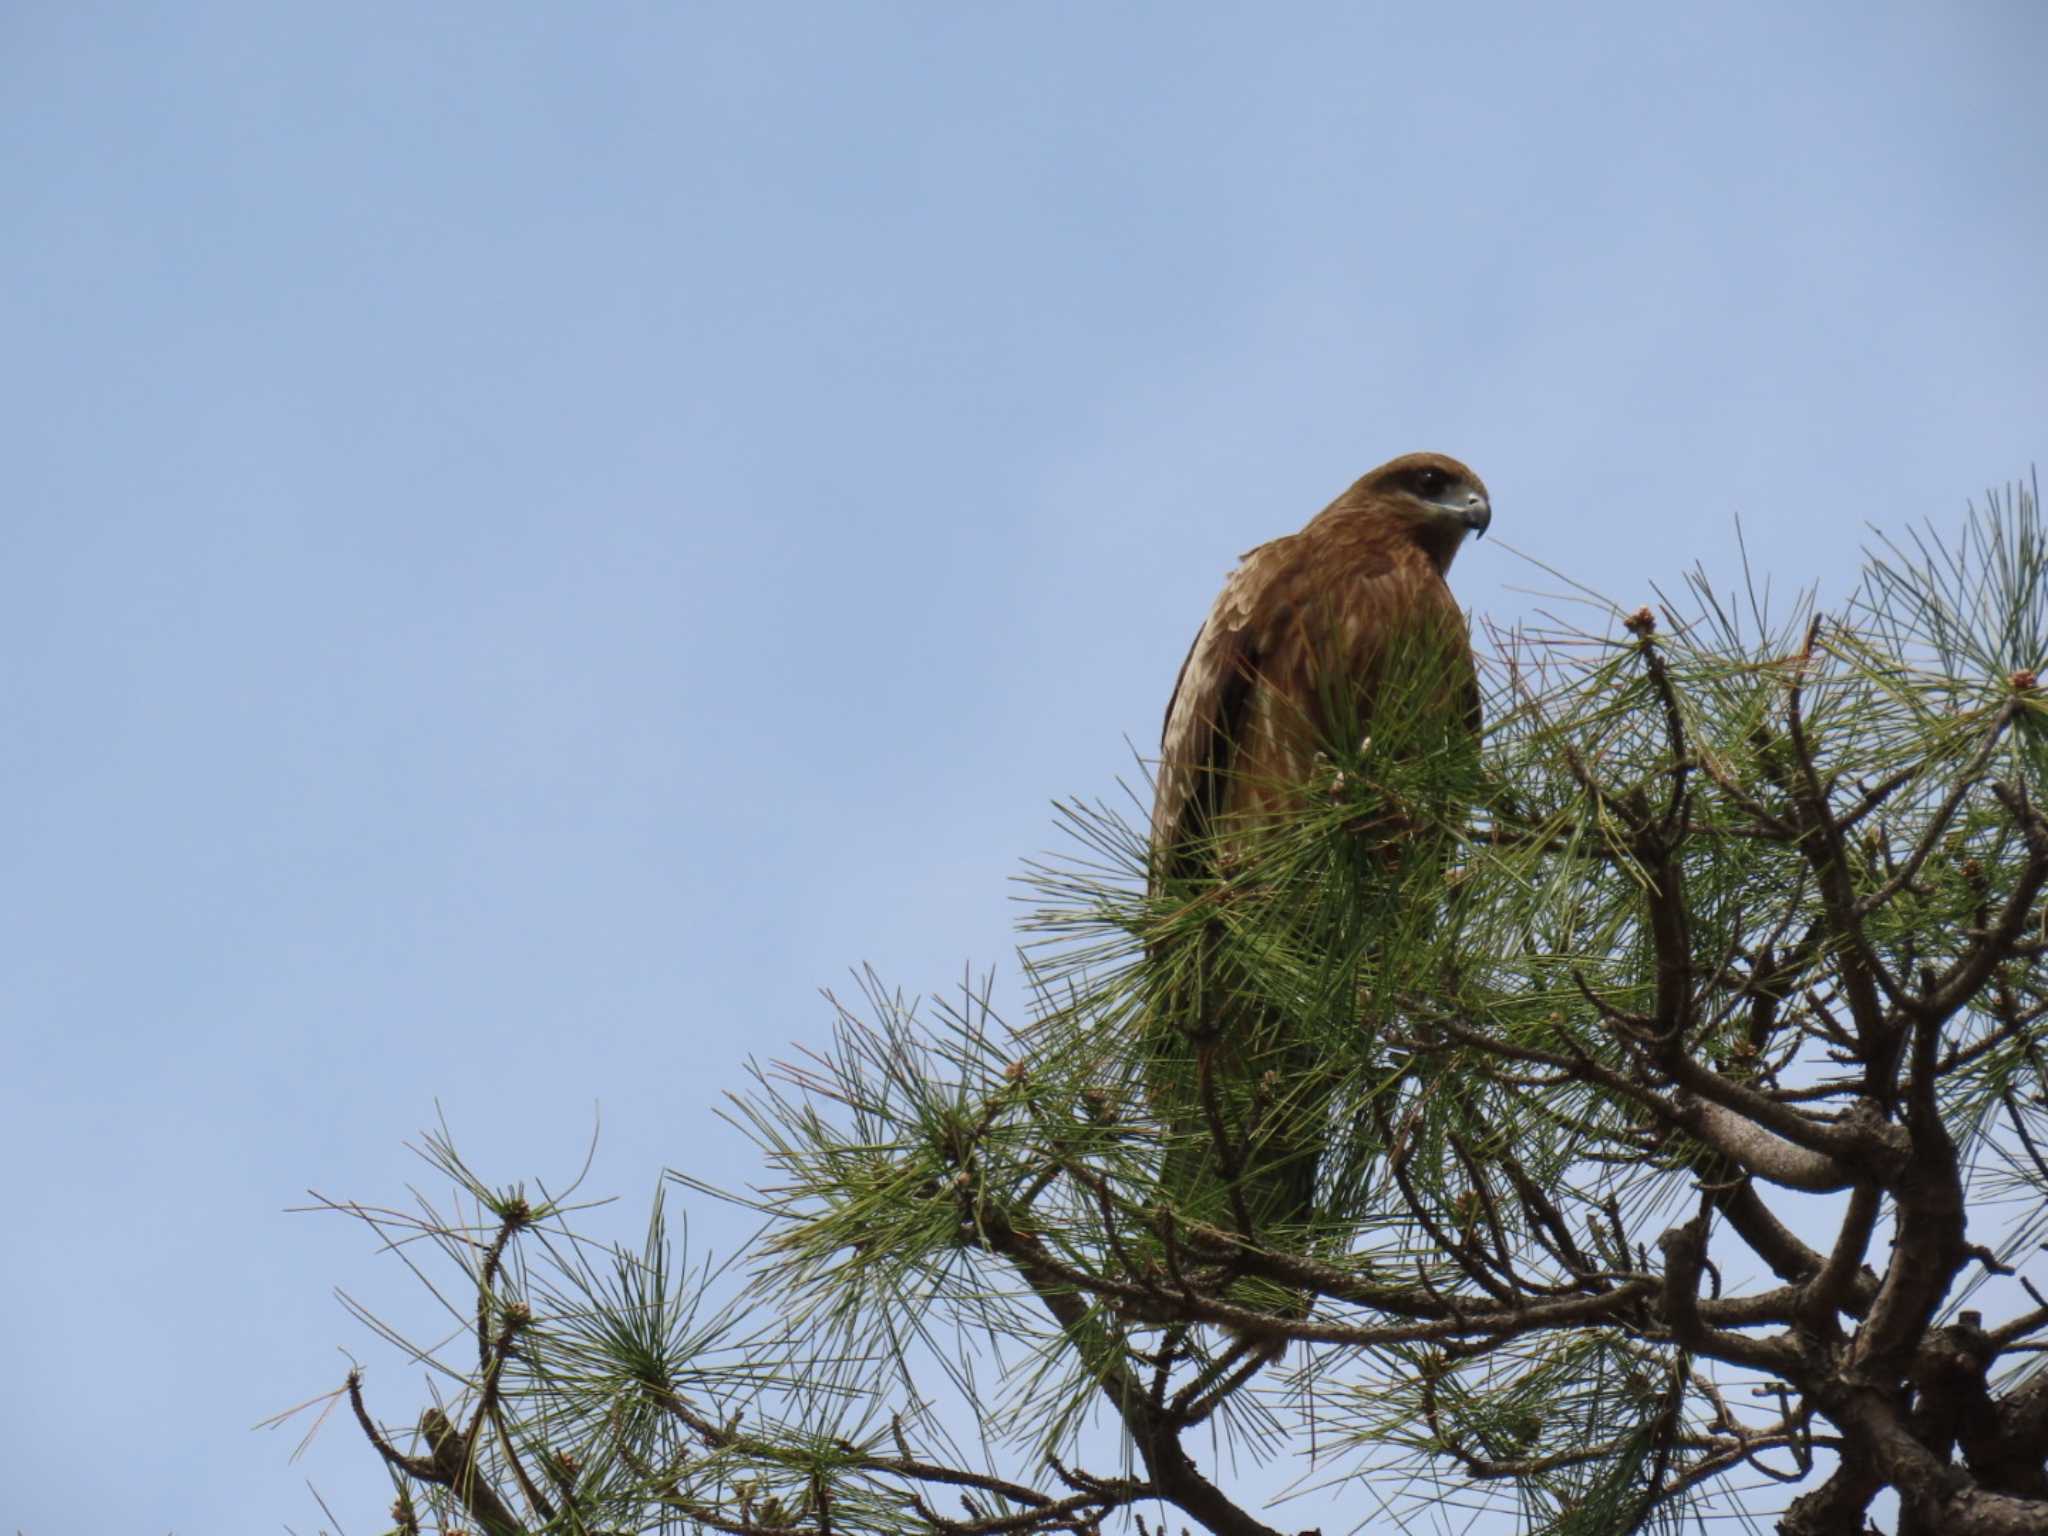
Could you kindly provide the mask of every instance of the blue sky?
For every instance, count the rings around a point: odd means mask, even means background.
[[[1007,958],[1017,862],[1051,842],[1050,799],[1106,791],[1153,734],[1182,649],[1238,551],[1297,525],[1364,468],[1420,446],[1467,458],[1494,490],[1495,535],[1460,558],[1454,586],[1477,613],[1512,621],[1546,582],[1513,549],[1631,602],[1698,559],[1730,573],[1738,514],[1759,564],[1786,586],[1842,575],[1867,524],[1954,523],[1966,499],[2043,455],[2048,12],[2030,4],[1637,6],[187,4],[11,4],[0,25],[0,944],[0,1156],[15,1174],[0,1344],[0,1526],[29,1533],[314,1528],[309,1475],[353,1533],[374,1528],[389,1494],[352,1430],[332,1425],[301,1464],[251,1423],[339,1380],[344,1342],[376,1361],[329,1288],[404,1315],[410,1283],[344,1222],[285,1213],[308,1189],[391,1204],[424,1172],[400,1146],[443,1105],[460,1143],[494,1180],[573,1173],[600,1103],[605,1129],[592,1185],[628,1196],[627,1229],[663,1165],[744,1181],[749,1149],[709,1113],[747,1059],[825,1036],[819,988],[864,960],[911,989]],[[386,1360],[370,1383],[389,1418],[418,1405],[419,1380]],[[696,1236],[727,1249],[738,1231],[707,1210]]]

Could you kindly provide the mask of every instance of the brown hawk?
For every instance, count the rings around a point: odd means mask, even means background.
[[[1251,549],[1228,579],[1184,661],[1165,715],[1151,829],[1151,889],[1156,903],[1197,916],[1226,894],[1239,845],[1307,804],[1310,784],[1329,762],[1371,760],[1376,733],[1384,757],[1418,738],[1387,717],[1396,710],[1433,716],[1437,735],[1476,741],[1480,707],[1467,626],[1444,578],[1466,535],[1483,533],[1492,518],[1487,491],[1473,471],[1446,456],[1416,452],[1366,473],[1299,531]],[[1210,1219],[1298,1226],[1311,1214],[1324,1139],[1316,1111],[1272,1104],[1273,1094],[1314,1067],[1281,1012],[1258,1001],[1195,921],[1177,927],[1193,947],[1181,951],[1163,1026],[1152,1032],[1151,1091],[1171,1137],[1164,1178],[1168,1196]],[[1391,810],[1368,836],[1390,845],[1403,838],[1399,812]],[[1222,1203],[1216,1192],[1235,1178],[1239,1199]]]

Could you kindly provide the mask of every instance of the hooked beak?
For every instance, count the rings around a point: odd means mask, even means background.
[[[1483,537],[1491,522],[1491,504],[1484,495],[1475,492],[1468,499],[1462,518],[1465,525],[1476,537]]]

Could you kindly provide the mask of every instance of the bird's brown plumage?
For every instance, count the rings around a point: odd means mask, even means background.
[[[1443,702],[1477,724],[1477,693],[1463,615],[1444,578],[1463,536],[1491,516],[1484,488],[1476,475],[1455,460],[1426,452],[1396,459],[1363,476],[1299,531],[1251,549],[1231,574],[1185,658],[1164,720],[1152,830],[1154,854],[1180,860],[1232,815],[1277,810],[1309,777],[1312,759],[1335,727],[1372,718],[1375,686],[1397,647],[1428,648],[1444,655],[1452,673],[1443,679]],[[1429,503],[1416,493],[1432,474],[1443,477],[1443,491]],[[1477,498],[1460,523],[1448,509],[1465,497]],[[1331,719],[1333,703],[1347,718]]]
[[[1322,752],[1340,758],[1371,732],[1392,674],[1419,661],[1424,708],[1477,734],[1478,694],[1465,621],[1444,577],[1465,535],[1485,529],[1491,508],[1478,476],[1453,459],[1426,453],[1399,457],[1361,477],[1301,530],[1251,549],[1228,579],[1184,660],[1165,716],[1151,833],[1154,894],[1191,881],[1195,900],[1234,831],[1275,821],[1300,802]],[[1290,1058],[1283,1027],[1262,1017],[1216,1019],[1213,997],[1201,1028],[1225,1034],[1224,1055],[1253,1071]],[[1312,1145],[1273,1148],[1281,1193],[1260,1203],[1279,1220],[1303,1217],[1314,1179]],[[1175,1048],[1162,1040],[1157,1093],[1172,1100]],[[1415,665],[1407,667],[1402,685],[1413,687]]]

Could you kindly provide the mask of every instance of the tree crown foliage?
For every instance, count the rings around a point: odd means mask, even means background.
[[[763,1223],[720,1307],[717,1276],[674,1259],[659,1199],[642,1249],[594,1251],[575,1236],[575,1204],[488,1186],[440,1135],[428,1147],[469,1213],[353,1211],[395,1238],[429,1238],[461,1274],[458,1345],[411,1349],[445,1391],[408,1437],[379,1424],[354,1374],[344,1392],[397,1487],[396,1523],[519,1531],[716,1530],[742,1536],[996,1536],[1154,1522],[1263,1536],[1271,1518],[1221,1485],[1234,1462],[1281,1460],[1373,1528],[1416,1527],[1439,1501],[1500,1505],[1531,1533],[1673,1529],[1695,1511],[1773,1512],[1793,1536],[1859,1532],[1878,1493],[1896,1494],[1901,1532],[2048,1532],[2048,1306],[2024,1269],[2048,1236],[2048,1061],[2044,1061],[2048,755],[2048,546],[2031,489],[1974,508],[1958,536],[1878,542],[1850,599],[1828,614],[1691,578],[1682,591],[1595,631],[1563,623],[1493,636],[1482,751],[1433,726],[1425,690],[1327,746],[1288,816],[1221,832],[1204,878],[1160,880],[1141,820],[1101,803],[1060,806],[1072,849],[1026,871],[1025,1017],[999,1018],[988,986],[919,1005],[868,976],[821,1051],[760,1069],[731,1109],[767,1165],[752,1191],[689,1190],[745,1203]],[[1217,980],[1289,1022],[1285,1051],[1212,1038],[1197,994]],[[1304,1143],[1316,1145],[1313,1203],[1278,1219],[1247,1198],[1266,1159]]]

